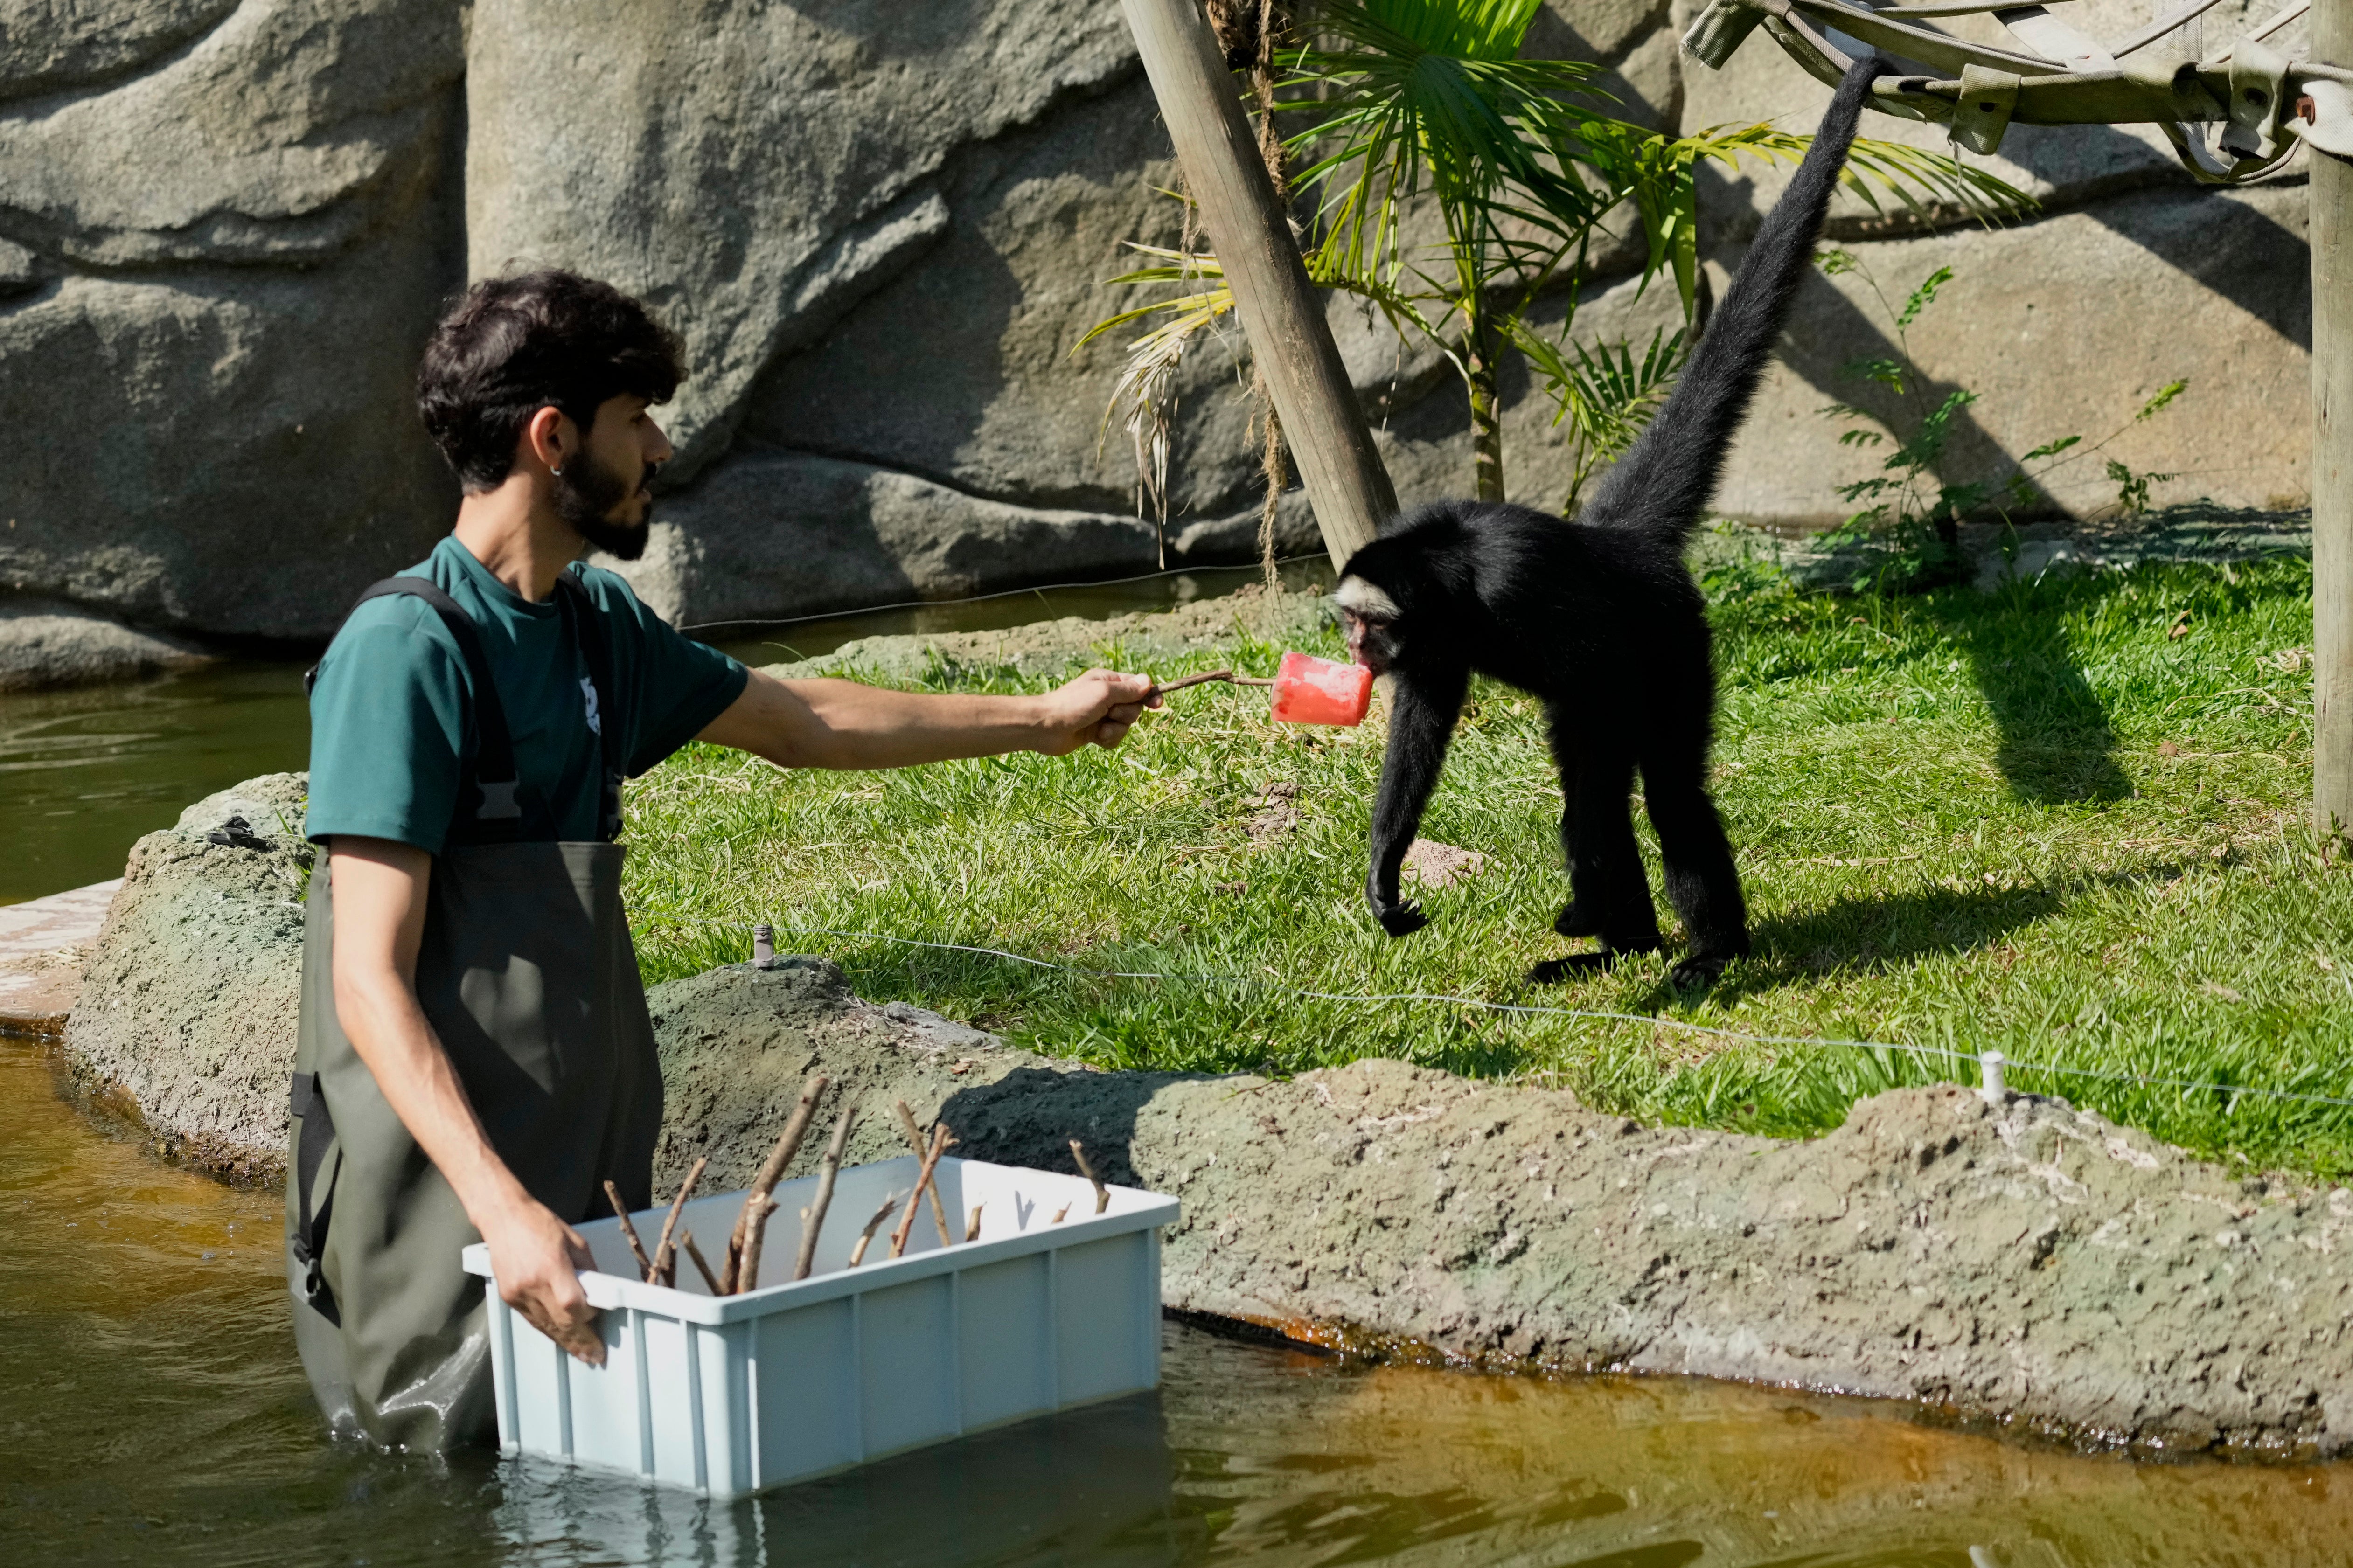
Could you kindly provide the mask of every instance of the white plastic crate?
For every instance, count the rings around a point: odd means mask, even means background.
[[[946,1157],[934,1173],[954,1235],[961,1238],[974,1205],[982,1205],[979,1238],[943,1248],[927,1199],[902,1258],[891,1259],[887,1220],[855,1271],[844,1267],[860,1229],[886,1194],[912,1189],[921,1163],[913,1155],[840,1171],[808,1279],[791,1283],[800,1239],[799,1211],[815,1196],[816,1176],[779,1184],[763,1245],[758,1289],[714,1299],[681,1249],[677,1289],[644,1284],[614,1218],[579,1225],[597,1267],[581,1277],[608,1352],[601,1369],[574,1361],[489,1289],[497,1415],[502,1448],[631,1474],[727,1498],[807,1479],[976,1430],[1155,1387],[1159,1380],[1159,1227],[1178,1218],[1176,1199],[1116,1185],[1099,1216],[1092,1186],[1082,1177]],[[716,1269],[744,1199],[741,1192],[691,1199],[680,1222]],[[632,1215],[647,1248],[655,1247],[667,1205]],[[468,1270],[491,1277],[487,1247],[477,1243],[463,1253]]]

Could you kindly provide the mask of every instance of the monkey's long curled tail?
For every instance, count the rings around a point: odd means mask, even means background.
[[[1590,524],[1635,530],[1680,552],[1717,486],[1729,445],[1748,411],[1770,352],[1781,331],[1853,138],[1864,100],[1883,62],[1868,56],[1851,68],[1843,79],[1800,166],[1761,225],[1738,274],[1709,322],[1669,399],[1627,455],[1609,470],[1583,516]]]

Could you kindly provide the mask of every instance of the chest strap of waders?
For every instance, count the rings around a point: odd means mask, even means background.
[[[590,722],[599,740],[601,768],[598,820],[598,839],[607,843],[617,840],[622,827],[621,792],[626,762],[623,721],[612,700],[614,682],[610,651],[600,615],[578,577],[569,568],[556,578],[554,596],[565,619],[567,628],[586,666],[594,703]]]
[[[301,1289],[306,1301],[330,1322],[340,1324],[339,1309],[322,1275],[322,1258],[332,1198],[332,1192],[313,1208],[319,1173],[336,1133],[316,1073],[293,1073],[290,1109],[301,1124],[294,1184],[297,1213],[291,1252],[306,1271]]]
[[[545,809],[533,794],[522,796],[510,731],[476,622],[446,591],[427,579],[404,575],[384,579],[365,589],[354,602],[353,609],[373,599],[393,596],[414,596],[433,609],[455,641],[470,677],[475,752],[464,763],[457,817],[452,827],[452,842],[504,842],[556,837]],[[320,667],[314,665],[304,676],[306,696],[314,686]],[[526,803],[531,808],[538,832],[526,832]]]

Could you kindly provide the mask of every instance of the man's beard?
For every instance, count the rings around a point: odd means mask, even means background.
[[[630,486],[623,477],[584,452],[558,474],[554,503],[557,515],[592,547],[623,562],[639,559],[649,544],[651,500],[645,501],[639,521],[633,524],[616,521],[609,516],[630,497]],[[654,467],[649,464],[642,482],[649,487]]]

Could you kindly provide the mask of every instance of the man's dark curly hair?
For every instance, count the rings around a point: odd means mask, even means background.
[[[442,317],[427,342],[418,374],[417,395],[423,423],[468,492],[494,489],[510,475],[520,434],[536,410],[552,405],[586,434],[600,405],[613,396],[634,395],[658,405],[672,395],[681,376],[679,342],[639,302],[608,284],[559,269],[541,269],[477,283]]]

